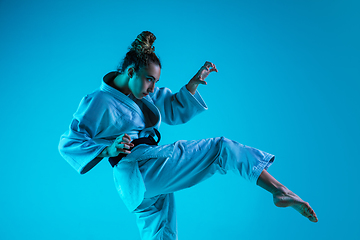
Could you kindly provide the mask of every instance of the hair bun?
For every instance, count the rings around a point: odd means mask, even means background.
[[[134,50],[139,53],[143,53],[147,54],[151,53],[155,51],[155,47],[153,46],[152,46],[156,38],[154,34],[148,31],[144,31],[140,34],[139,34],[135,40],[131,45],[132,46],[131,50]]]
[[[155,53],[155,49],[153,46],[153,44],[156,39],[155,35],[148,31],[144,31],[138,35],[129,48],[129,50],[126,55],[122,62],[118,68],[118,72],[124,73],[126,69],[130,66],[134,67],[135,71],[138,71],[141,67],[146,67],[151,63],[157,64],[161,69],[161,63],[159,59]]]

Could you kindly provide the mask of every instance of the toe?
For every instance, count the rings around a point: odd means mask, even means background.
[[[316,216],[312,216],[308,219],[312,222],[318,222],[318,218]]]

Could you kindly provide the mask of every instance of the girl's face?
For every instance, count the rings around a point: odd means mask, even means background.
[[[154,63],[150,62],[147,67],[140,68],[138,72],[134,72],[133,76],[130,78],[129,83],[129,88],[134,96],[138,99],[141,99],[146,96],[151,92],[154,92],[155,83],[159,81],[161,71],[160,66]]]

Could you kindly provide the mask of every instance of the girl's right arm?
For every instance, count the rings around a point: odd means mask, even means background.
[[[113,141],[99,141],[96,136],[100,133],[108,132],[112,126],[111,119],[109,116],[109,103],[106,97],[99,92],[95,92],[83,98],[75,114],[68,131],[61,136],[59,147],[59,151],[62,156],[75,170],[81,174],[85,173],[91,169],[102,160],[103,157],[115,156],[122,151],[126,153],[126,149],[129,145],[129,138],[124,135],[117,138]]]
[[[120,153],[129,154],[132,152],[128,150],[135,145],[131,143],[131,139],[129,135],[127,134],[123,134],[118,137],[115,140],[112,145],[108,146],[97,156],[102,158],[105,157],[115,157],[119,155]]]

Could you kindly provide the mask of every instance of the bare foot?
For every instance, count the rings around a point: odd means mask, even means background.
[[[298,196],[291,191],[286,188],[286,189],[279,190],[279,191],[273,194],[273,198],[274,204],[278,207],[291,207],[293,208],[313,222],[318,222],[318,219],[315,213],[308,203],[304,201]]]

